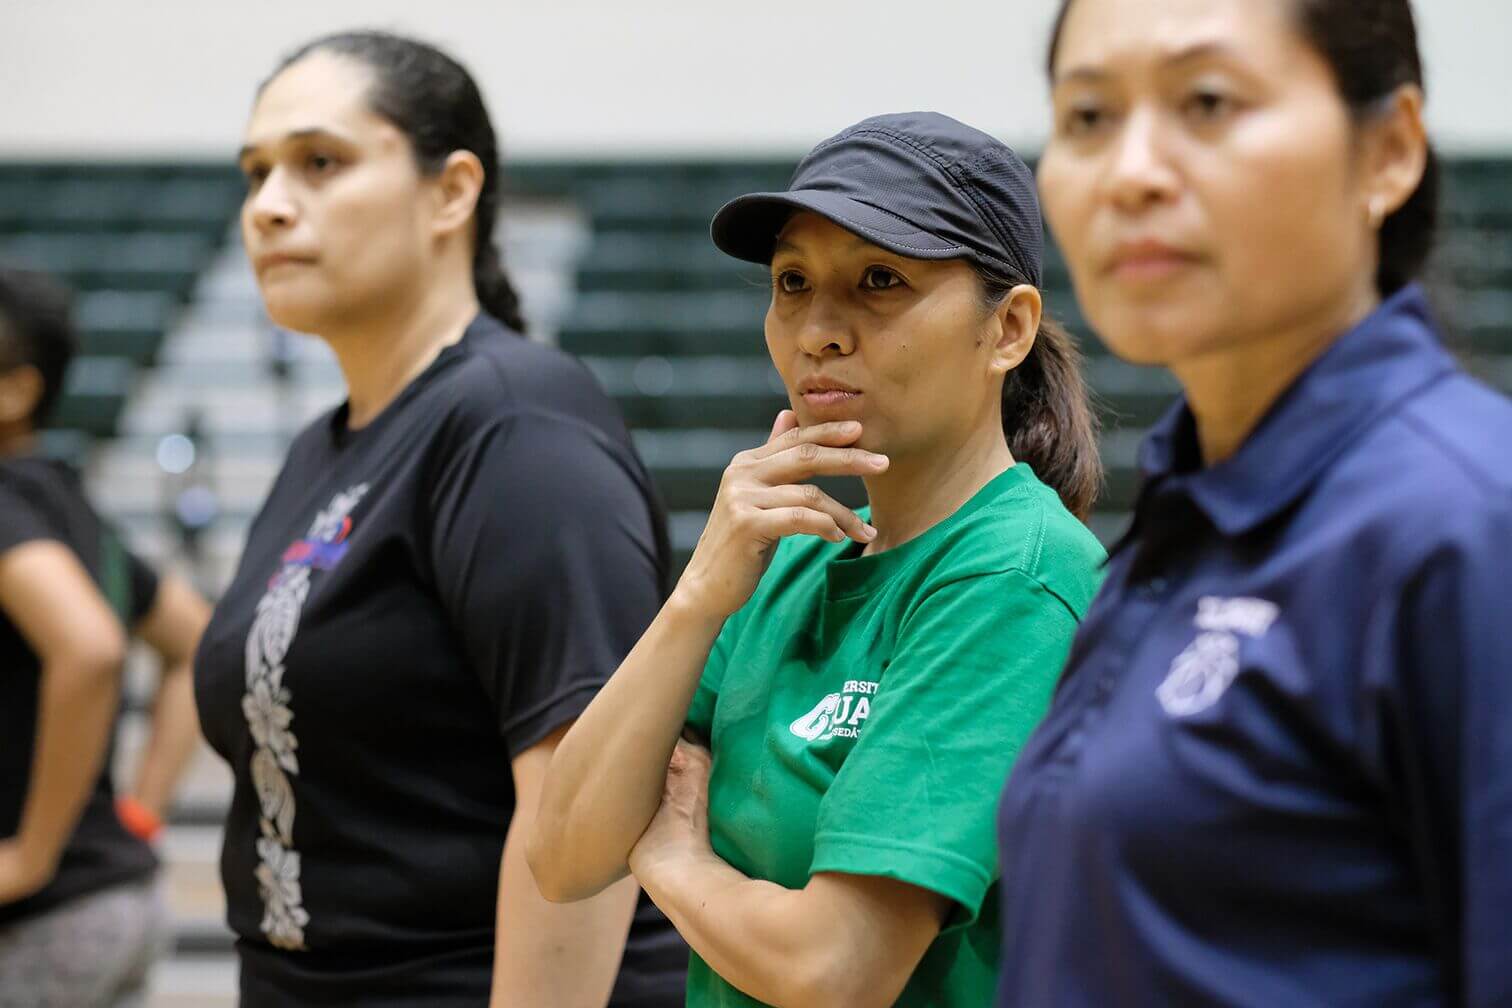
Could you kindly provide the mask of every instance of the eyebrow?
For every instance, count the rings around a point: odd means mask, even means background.
[[[799,255],[804,251],[796,245],[782,238],[777,238],[773,248],[774,257],[777,253],[784,252]],[[864,246],[872,246],[876,244],[863,237],[857,236],[846,246],[845,251],[853,251]]]
[[[268,141],[274,143],[317,138],[325,138],[344,143],[351,142],[344,137],[328,129],[317,127],[310,127],[288,132],[280,140]],[[270,144],[246,144],[239,149],[236,159],[238,163],[245,159],[248,155],[254,153],[260,148]]]
[[[1175,50],[1163,56],[1161,62],[1163,68],[1175,67],[1188,63],[1221,56],[1234,57],[1237,51],[1231,45],[1221,42],[1211,41],[1192,44]],[[1056,74],[1053,84],[1057,85],[1077,80],[1095,82],[1109,78],[1113,74],[1097,66],[1087,65],[1073,68]]]

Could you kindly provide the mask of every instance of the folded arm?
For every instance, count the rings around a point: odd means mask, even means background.
[[[667,777],[665,799],[630,859],[637,879],[690,945],[720,977],[752,997],[780,1008],[843,1005],[858,1008],[893,1005],[941,928],[952,904],[945,896],[911,884],[879,876],[818,872],[798,891],[747,877],[718,857],[709,845],[706,819],[708,756],[701,748],[680,742]]]

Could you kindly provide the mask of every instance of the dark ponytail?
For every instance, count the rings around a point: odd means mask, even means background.
[[[1340,94],[1357,122],[1377,115],[1403,85],[1425,86],[1417,33],[1410,0],[1291,0],[1301,35],[1329,64]],[[1376,280],[1379,293],[1387,297],[1413,280],[1421,271],[1433,247],[1437,228],[1440,170],[1437,156],[1430,145],[1423,176],[1410,199],[1383,221],[1379,237],[1379,263]],[[1052,30],[1048,53],[1048,69],[1053,79],[1058,47],[1072,0],[1063,0]]]
[[[1002,395],[1002,423],[1009,447],[1016,460],[1027,462],[1042,481],[1055,490],[1068,510],[1085,522],[1104,483],[1098,444],[1099,422],[1081,370],[1082,358],[1073,336],[1047,314],[1042,317],[1031,353],[1005,379]],[[975,265],[983,287],[984,304],[995,309],[1019,282]]]
[[[483,165],[484,177],[474,216],[475,238],[473,268],[475,291],[482,308],[521,335],[526,331],[518,297],[506,273],[493,234],[500,200],[499,159],[495,134],[477,85],[465,68],[443,52],[417,40],[378,31],[352,31],[329,35],[305,44],[285,58],[274,75],[313,52],[330,52],[362,62],[374,74],[374,84],[367,98],[374,113],[389,121],[408,138],[421,173],[439,173],[449,155],[462,149],[474,153]]]

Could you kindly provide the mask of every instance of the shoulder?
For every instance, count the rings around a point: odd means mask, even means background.
[[[1106,552],[1093,533],[1064,507],[1056,493],[1035,478],[1021,483],[949,529],[935,546],[923,590],[963,579],[986,577],[1041,588],[1061,601],[1078,620],[1084,614],[1101,581]]]
[[[561,350],[525,339],[485,316],[475,323],[453,357],[425,391],[415,426],[426,430],[426,479],[435,486],[479,463],[508,466],[520,485],[535,485],[539,495],[551,496],[552,486],[619,498],[632,483],[640,496],[650,497],[650,484],[619,410],[585,366]]]
[[[485,315],[470,329],[454,363],[435,382],[445,413],[444,426],[463,436],[479,429],[522,420],[550,425],[554,423],[594,430],[622,438],[625,427],[616,407],[584,364],[557,348],[523,338]]]
[[[62,464],[34,458],[0,460],[0,525],[10,531],[9,539],[39,538],[45,535],[62,536],[71,516],[90,511],[79,481],[73,471]]]
[[[79,483],[76,472],[62,463],[35,457],[16,458],[0,459],[0,487],[15,494],[26,496],[51,495],[62,496],[78,491]]]
[[[1480,502],[1505,502],[1512,494],[1512,401],[1460,371],[1455,372],[1406,404],[1394,421],[1402,428],[1408,463],[1421,465],[1428,476],[1446,481],[1455,491]]]
[[[448,500],[456,489],[485,481],[518,506],[546,514],[569,503],[578,515],[635,504],[653,516],[658,509],[650,480],[616,406],[583,364],[556,348],[528,341],[496,323],[472,328],[455,357],[425,392],[423,424],[428,442],[423,478],[435,500]]]
[[[1512,546],[1506,531],[1512,528],[1512,402],[1458,370],[1413,397],[1374,427],[1325,475],[1314,496],[1317,506],[1341,517],[1349,527],[1344,536],[1362,562],[1382,565],[1380,581],[1387,584],[1417,569],[1444,551],[1485,553],[1496,542]]]

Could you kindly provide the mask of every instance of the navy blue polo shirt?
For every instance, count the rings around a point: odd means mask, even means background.
[[[1512,403],[1463,374],[1440,345],[1421,291],[1412,286],[1391,298],[1306,370],[1231,460],[1203,469],[1190,413],[1180,402],[1159,424],[1141,452],[1145,481],[1130,534],[1114,549],[1103,588],[1081,626],[1051,711],[1018,758],[1000,809],[1005,940],[999,1006],[1130,1005],[1380,1006],[1512,1003]]]

